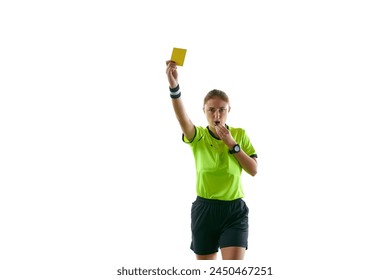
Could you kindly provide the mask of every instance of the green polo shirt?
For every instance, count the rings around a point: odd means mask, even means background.
[[[233,154],[229,154],[229,148],[206,127],[195,126],[195,137],[190,141],[183,135],[182,137],[183,141],[191,146],[195,161],[196,169],[196,191],[198,196],[209,199],[227,200],[228,201],[244,197],[241,179],[242,168],[238,161]],[[233,138],[240,146],[243,151],[248,155],[252,157],[257,157],[256,153],[244,129],[231,127],[227,126]]]

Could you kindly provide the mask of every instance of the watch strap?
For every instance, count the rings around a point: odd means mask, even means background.
[[[230,155],[231,154],[238,153],[241,149],[239,144],[237,144],[233,146],[232,150],[229,150]]]

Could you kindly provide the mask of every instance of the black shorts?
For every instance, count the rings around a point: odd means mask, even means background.
[[[231,201],[225,201],[208,199],[197,197],[194,203],[193,201],[191,212],[191,225],[192,237],[191,248],[196,254],[201,255],[211,254],[217,252],[219,248],[234,246],[247,248],[248,242],[248,216],[249,210],[245,203],[242,199],[238,199]]]

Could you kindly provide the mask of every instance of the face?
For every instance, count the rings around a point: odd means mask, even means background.
[[[210,99],[205,103],[204,107],[204,111],[210,128],[214,130],[214,129],[216,125],[220,125],[224,126],[227,118],[228,112],[230,111],[230,107],[228,103],[220,98],[219,97],[215,97]]]

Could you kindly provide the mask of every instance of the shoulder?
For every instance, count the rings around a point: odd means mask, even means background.
[[[195,126],[195,130],[198,137],[199,136],[203,135],[208,131],[207,127],[199,126]]]
[[[194,125],[195,130],[195,134],[192,140],[188,140],[183,133],[182,138],[183,142],[187,143],[188,144],[193,144],[197,142],[201,139],[202,139],[205,134],[208,128],[200,126],[196,126]]]
[[[199,126],[195,126],[195,128],[199,131],[207,131],[207,127]]]
[[[229,129],[233,138],[237,141],[244,142],[245,142],[249,141],[249,137],[245,129],[244,128],[236,127],[229,127]]]
[[[237,127],[233,127],[229,126],[229,129],[232,134],[233,136],[233,134],[238,135],[244,135],[246,134],[245,129]]]

